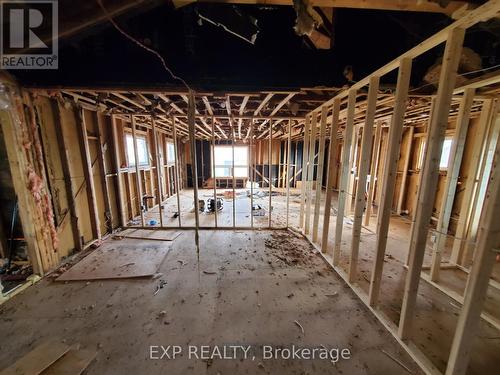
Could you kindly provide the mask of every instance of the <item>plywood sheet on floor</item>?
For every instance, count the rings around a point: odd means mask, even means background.
[[[80,375],[87,367],[90,364],[97,354],[96,350],[82,349],[83,350],[76,349],[72,349],[63,356],[42,373],[42,375]]]
[[[116,240],[118,246],[109,248],[99,248],[94,251],[61,275],[57,280],[58,281],[92,280],[101,279],[132,278],[150,276],[155,274],[169,251],[169,247],[162,245],[141,245],[135,246],[118,244],[120,240]]]
[[[7,368],[0,372],[0,375],[39,374],[62,356],[69,350],[69,346],[55,340],[50,340],[38,346]]]
[[[154,240],[161,241],[174,241],[177,237],[181,235],[181,232],[173,232],[161,230],[147,229],[128,229],[119,233],[118,236],[121,237],[136,239]]]

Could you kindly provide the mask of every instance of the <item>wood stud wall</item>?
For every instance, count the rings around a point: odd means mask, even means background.
[[[494,213],[499,203],[500,120],[498,120],[497,100],[477,95],[479,89],[500,81],[500,74],[459,89],[454,88],[466,28],[500,13],[500,1],[490,1],[421,44],[336,96],[310,113],[313,125],[319,113],[333,112],[328,119],[332,129],[337,128],[339,107],[345,106],[340,112],[345,118],[340,166],[341,170],[336,222],[333,237],[334,246],[333,253],[329,254],[331,197],[329,180],[327,183],[323,233],[320,242],[308,225],[308,211],[305,209],[305,221],[299,220],[304,234],[324,255],[326,260],[344,279],[422,368],[428,374],[439,374],[438,369],[412,341],[412,328],[420,279],[424,278],[463,305],[446,369],[446,375],[466,374],[472,342],[479,319],[484,317],[482,306],[490,280],[495,255],[500,245],[500,229],[494,219]],[[383,267],[391,214],[405,214],[407,209],[412,215],[411,235],[406,276],[399,325],[393,324],[377,306],[383,286]],[[427,127],[424,118],[413,124],[408,122],[410,78],[413,58],[446,41],[440,78]],[[458,296],[439,283],[439,271],[442,266],[442,253],[448,232],[464,157],[468,165],[455,242],[450,262],[461,270],[474,251],[474,262],[469,274],[464,297]],[[365,225],[369,225],[375,185],[380,186],[377,217],[375,254],[368,295],[358,287],[356,274],[361,224],[365,213]],[[378,96],[370,92],[381,77],[395,69],[399,70],[393,110],[387,137],[383,137],[383,127],[372,107]],[[412,147],[422,136],[425,142],[422,167],[413,183],[418,182],[416,208],[409,196],[409,176],[416,150]],[[340,263],[341,239],[344,220],[352,203],[354,207],[353,224],[347,272]],[[447,171],[443,178],[439,167],[444,140],[451,122],[455,124]],[[424,277],[422,272],[424,255],[430,233],[434,233],[430,276]],[[362,113],[355,93],[368,86],[367,103]],[[472,151],[465,155],[467,127],[474,125],[475,135],[468,138]],[[360,148],[358,142],[359,112],[365,121]],[[366,177],[369,171],[371,176],[367,192],[368,209],[364,214]],[[302,208],[310,198],[308,188],[302,187]],[[472,109],[479,102],[480,120],[474,122]],[[303,160],[303,165],[313,165],[314,153],[309,152],[309,158]],[[458,109],[453,109],[452,104],[457,98],[460,102]],[[402,166],[401,178],[397,179],[398,163]],[[404,149],[401,145],[404,127],[406,127]],[[373,126],[376,126],[374,143],[372,148]],[[329,159],[329,172],[335,168]],[[306,120],[305,144],[308,136]],[[488,321],[500,328],[490,317]],[[380,172],[379,163],[385,165]],[[434,218],[436,204],[438,215]],[[376,184],[375,175],[381,180]],[[353,178],[356,170],[357,183]],[[436,230],[430,228],[437,224]]]

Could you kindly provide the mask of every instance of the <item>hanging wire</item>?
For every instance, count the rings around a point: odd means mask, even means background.
[[[191,87],[187,84],[185,80],[173,73],[173,72],[167,65],[165,60],[157,51],[153,49],[148,47],[129,34],[120,27],[113,19],[110,15],[107,10],[103,5],[101,0],[96,0],[96,1],[104,13],[107,19],[115,28],[118,31],[127,38],[142,48],[156,56],[160,60],[163,67],[170,75],[174,79],[179,81],[190,91],[192,91]]]

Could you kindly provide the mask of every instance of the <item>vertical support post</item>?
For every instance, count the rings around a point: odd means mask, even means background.
[[[269,128],[269,135],[268,156],[268,167],[269,189],[269,202],[268,223],[268,227],[271,228],[272,226],[272,137],[273,125],[273,121],[271,118],[269,121],[270,130]]]
[[[180,193],[181,188],[180,185],[180,180],[179,167],[180,169],[178,158],[179,154],[178,149],[177,135],[176,128],[176,117],[172,116],[171,120],[172,126],[172,134],[174,146],[175,160],[174,159],[175,164],[174,167],[175,169],[174,174],[175,180],[176,196],[178,211],[178,223],[179,227],[182,227],[181,216]]]
[[[441,262],[441,255],[445,245],[450,219],[457,186],[458,180],[465,144],[470,113],[474,97],[475,89],[471,88],[466,88],[460,104],[458,116],[456,122],[455,131],[448,161],[448,167],[444,191],[444,195],[441,204],[436,232],[436,238],[433,248],[430,276],[432,281],[438,281]]]
[[[463,193],[462,203],[460,207],[460,212],[451,255],[450,258],[450,263],[457,264],[461,264],[462,255],[465,244],[465,240],[467,236],[467,231],[471,212],[471,208],[475,190],[477,172],[480,164],[482,147],[486,140],[488,129],[490,115],[493,108],[493,99],[483,101],[483,104],[476,134],[475,135],[472,153],[466,179],[465,186]]]
[[[192,91],[189,92],[188,107],[188,128],[189,132],[190,148],[192,168],[193,192],[195,215],[195,244],[196,244],[198,259],[199,257],[199,213],[198,190],[198,185],[197,162],[196,152],[195,133],[195,106],[194,95]]]
[[[304,217],[306,197],[306,187],[307,181],[308,159],[309,149],[310,117],[306,115],[304,129],[304,138],[303,142],[301,176],[301,202],[299,220],[299,228],[304,228]]]
[[[468,229],[468,240],[465,244],[462,259],[462,264],[466,264],[469,260],[470,256],[474,249],[474,243],[477,238],[477,234],[482,206],[479,204],[484,201],[487,188],[487,179],[491,172],[496,144],[498,140],[500,132],[500,119],[497,115],[498,101],[495,99],[491,116],[488,121],[489,125],[489,129],[488,133],[482,154],[479,172],[476,179],[477,183],[472,206],[470,222]]]
[[[409,251],[410,256],[409,266],[404,291],[403,301],[398,332],[401,339],[407,339],[410,335],[415,309],[418,288],[427,238],[429,224],[431,217],[438,179],[439,171],[439,162],[445,136],[452,96],[455,85],[458,66],[461,54],[465,30],[457,28],[450,31],[446,44],[436,100],[436,107],[434,111],[429,131],[429,140],[426,151],[424,173],[422,177],[422,185],[419,190],[415,224]]]
[[[113,227],[113,219],[111,207],[111,203],[109,193],[109,185],[107,180],[107,176],[105,154],[105,149],[103,141],[103,129],[102,118],[98,112],[94,112],[95,119],[97,127],[96,126],[97,131],[96,133],[98,145],[97,151],[99,164],[100,174],[102,184],[105,208],[106,228],[107,226],[108,233],[112,233]]]
[[[231,130],[231,139],[232,161],[232,190],[233,194],[232,207],[233,208],[232,213],[232,220],[233,228],[235,228],[235,222],[236,214],[235,216],[236,207],[235,200],[236,202],[235,185],[236,181],[235,176],[235,165],[234,161],[235,157],[234,147],[235,139],[235,130],[231,118],[229,118],[229,122]]]
[[[157,182],[157,200],[159,213],[159,217],[160,227],[163,227],[163,216],[162,203],[163,189],[161,181],[162,181],[162,168],[159,150],[158,143],[158,139],[156,125],[154,115],[151,115],[152,131],[155,154],[154,162],[155,162]],[[153,180],[153,176],[152,177]]]
[[[253,117],[250,121],[250,167],[251,165],[250,172],[250,202],[251,228],[254,229],[254,219],[253,204],[254,192],[255,170],[255,161],[254,138],[254,133],[253,135],[254,128],[254,121]]]
[[[134,149],[135,164],[136,176],[137,198],[139,203],[139,208],[142,226],[145,226],[144,210],[142,198],[143,198],[142,186],[138,155],[137,144],[136,127],[135,116],[131,115],[132,132]]]
[[[445,375],[462,375],[466,374],[472,347],[489,283],[490,277],[500,242],[500,220],[498,220],[498,213],[500,209],[500,141],[496,146],[493,171],[490,178],[481,216],[478,234],[478,242],[475,252],[475,258],[470,272],[468,285],[466,289],[463,306],[457,324]]]
[[[86,180],[86,186],[87,196],[90,214],[90,219],[94,239],[101,239],[101,235],[96,198],[95,188],[92,170],[92,162],[90,158],[90,151],[88,141],[83,109],[77,108],[75,111],[76,122],[79,133],[79,137],[83,167],[85,182]]]
[[[119,216],[120,220],[120,226],[124,227],[126,224],[125,207],[123,194],[123,183],[121,175],[120,156],[117,126],[116,115],[111,114],[111,125],[113,145],[114,156],[114,160],[116,176],[117,187],[118,203]]]
[[[373,137],[373,130],[379,83],[379,76],[371,76],[369,83],[369,87],[367,108],[366,112],[365,125],[363,129],[358,176],[358,185],[356,191],[355,197],[354,220],[352,230],[352,237],[350,261],[349,273],[348,274],[349,282],[354,282],[356,278],[359,248],[361,236],[361,229],[364,209],[365,207],[365,189],[368,171],[370,166],[371,152]]]
[[[338,198],[338,203],[336,225],[334,243],[333,264],[337,266],[340,259],[341,244],[345,207],[347,198],[346,197],[350,172],[349,166],[354,126],[354,119],[356,99],[356,89],[350,89],[348,93],[348,98],[347,113],[346,126],[343,138],[343,145],[340,182]]]
[[[285,174],[286,178],[286,227],[287,229],[289,226],[289,209],[290,187],[290,172],[291,150],[291,125],[292,121],[290,118],[288,121],[288,129],[287,152],[287,161],[285,164],[286,170]]]
[[[348,192],[346,195],[346,199],[348,199],[349,205],[348,205],[350,213],[354,210],[354,191],[356,187],[356,178],[358,174],[358,168],[357,164],[358,156],[357,157],[358,151],[358,143],[359,131],[360,127],[356,124],[354,127],[352,143],[352,150],[350,159],[349,164],[348,187]]]
[[[411,153],[413,141],[414,127],[410,126],[408,129],[408,141],[406,149],[404,155],[404,164],[403,168],[401,184],[399,192],[397,207],[397,214],[401,216],[406,190],[407,181],[408,175],[409,165],[411,157]]]
[[[218,212],[217,205],[217,188],[215,168],[215,121],[214,116],[211,116],[211,139],[212,143],[211,158],[211,166],[212,176],[214,184],[213,190],[214,208],[214,223],[216,229],[218,227],[217,216]]]
[[[54,124],[59,150],[65,186],[65,191],[68,202],[72,233],[74,243],[76,250],[81,251],[82,249],[82,243],[80,230],[78,224],[78,214],[76,209],[75,198],[76,195],[71,180],[71,170],[69,160],[68,147],[64,133],[64,127],[60,117],[59,106],[56,100],[50,100],[54,119]]]
[[[330,131],[330,135],[328,167],[325,204],[323,222],[323,229],[321,243],[321,253],[327,253],[331,206],[333,191],[334,181],[337,170],[338,169],[336,159],[336,155],[338,147],[338,141],[337,136],[339,119],[340,105],[340,99],[335,98],[333,102],[332,117],[332,122]]]
[[[432,96],[428,119],[425,128],[425,140],[423,146],[424,146],[422,151],[425,156],[427,144],[429,131],[429,130],[435,107],[436,102],[436,98]],[[415,200],[413,208],[413,212],[410,231],[411,235],[415,233],[414,229],[416,216],[415,218],[416,207],[418,203],[418,200]],[[422,177],[424,174],[424,165],[422,165],[419,173],[418,180],[416,188],[417,192],[419,191],[422,184]],[[408,267],[410,259],[410,253],[408,250],[405,266]],[[410,238],[410,244],[411,242],[411,236]]]
[[[397,164],[404,122],[404,116],[407,105],[408,90],[410,81],[412,60],[409,58],[403,58],[400,62],[395,98],[394,111],[389,129],[387,151],[385,159],[384,175],[382,185],[382,192],[378,211],[376,249],[376,253],[371,275],[369,294],[369,302],[370,306],[374,306],[378,302],[378,298],[380,287],[388,233],[393,197],[395,187]]]
[[[320,135],[319,142],[318,159],[318,163],[316,185],[316,192],[314,214],[313,220],[312,237],[312,241],[316,242],[318,238],[318,226],[319,222],[320,208],[322,188],[322,183],[324,163],[325,143],[326,128],[327,112],[327,107],[323,105],[321,112]]]
[[[311,122],[311,131],[309,147],[309,159],[306,188],[306,203],[305,224],[304,233],[307,235],[310,231],[310,222],[312,199],[312,189],[314,177],[315,156],[316,146],[317,120],[317,114],[313,111]]]
[[[376,127],[374,143],[373,151],[372,156],[372,161],[370,173],[369,190],[365,215],[364,225],[367,226],[370,224],[370,220],[371,216],[375,190],[376,184],[376,177],[378,169],[380,151],[381,145],[382,123],[381,121],[378,121]]]

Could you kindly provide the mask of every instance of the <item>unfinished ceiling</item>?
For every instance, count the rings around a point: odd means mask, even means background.
[[[20,70],[10,72],[22,83],[29,86],[116,87],[161,87],[165,89],[179,89],[179,83],[166,73],[158,59],[117,31],[111,23],[110,18],[133,38],[158,52],[177,76],[181,77],[198,91],[297,91],[301,88],[323,86],[339,88],[354,82],[452,22],[451,14],[466,3],[460,1],[442,2],[388,0],[382,1],[352,1],[312,2],[313,9],[320,15],[323,24],[314,28],[314,34],[297,35],[295,29],[297,14],[291,2],[276,2],[235,4],[199,3],[181,4],[159,1],[101,0],[102,8],[96,0],[76,4],[70,1],[59,1],[60,29],[59,69],[38,75],[33,72]],[[498,23],[492,22],[477,27],[466,42],[481,56],[482,68],[498,64]],[[439,48],[415,62],[412,84],[418,86],[428,70],[444,52]],[[395,84],[395,76],[384,77],[384,84]],[[325,46],[318,48],[324,38],[328,38]],[[253,45],[244,39],[250,40],[256,35]],[[467,2],[472,9],[477,2]],[[237,14],[238,23],[231,22]]]

